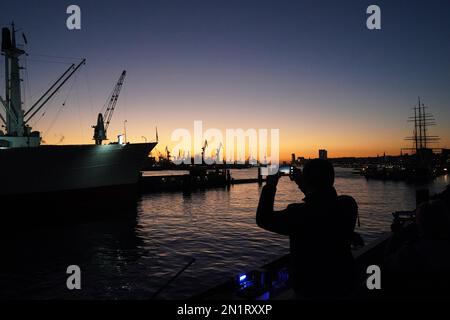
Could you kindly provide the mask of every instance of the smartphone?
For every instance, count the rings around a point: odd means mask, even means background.
[[[282,175],[290,175],[288,176],[292,175],[293,171],[293,167],[288,165],[282,165],[284,166],[280,166],[278,172]]]

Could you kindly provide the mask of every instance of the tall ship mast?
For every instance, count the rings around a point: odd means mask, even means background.
[[[0,121],[5,130],[0,130],[0,196],[4,204],[18,203],[18,200],[30,196],[41,198],[47,196],[59,199],[61,194],[68,195],[80,193],[94,195],[98,190],[108,195],[118,194],[108,191],[113,190],[128,190],[138,182],[142,165],[157,142],[141,143],[128,143],[122,140],[105,144],[107,128],[111,119],[125,75],[124,70],[111,95],[105,112],[99,114],[94,132],[94,140],[93,144],[77,145],[41,145],[42,138],[39,131],[33,131],[29,124],[36,115],[80,68],[85,62],[85,58],[76,65],[72,64],[33,104],[24,110],[21,93],[20,59],[26,52],[17,46],[15,24],[2,28],[1,52],[4,56],[5,82],[5,94],[0,96]],[[59,196],[53,197],[56,192]]]
[[[388,180],[426,181],[433,179],[439,175],[446,174],[447,168],[443,166],[439,155],[434,151],[442,151],[440,149],[433,147],[440,139],[437,135],[430,134],[429,128],[437,124],[434,117],[418,96],[418,104],[413,109],[413,115],[408,118],[408,122],[413,123],[413,130],[412,135],[405,138],[405,140],[412,142],[412,147],[401,148],[401,152],[400,157],[387,164],[385,156],[383,159],[383,164],[372,165],[363,169],[363,174],[368,178]],[[405,150],[410,152],[404,153]]]
[[[405,138],[405,140],[413,141],[413,148],[402,148],[406,150],[411,150],[418,154],[425,149],[433,149],[431,145],[437,143],[440,139],[438,136],[429,134],[429,127],[436,125],[435,119],[431,113],[427,112],[428,107],[421,101],[420,97],[418,97],[418,105],[413,108],[414,112],[414,116],[410,116],[408,121],[414,123],[413,135]]]
[[[418,96],[418,104],[413,109],[413,115],[408,118],[408,122],[414,123],[413,135],[404,139],[413,143],[412,147],[401,149],[412,151],[413,153],[407,164],[407,173],[409,178],[415,180],[427,180],[436,177],[435,158],[433,145],[437,143],[440,139],[438,136],[429,134],[429,127],[436,125],[435,117],[428,111],[428,108]]]

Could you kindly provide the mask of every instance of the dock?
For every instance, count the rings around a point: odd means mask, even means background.
[[[257,183],[261,185],[265,180],[259,173],[257,178],[251,178],[235,179],[232,177],[229,169],[208,169],[204,167],[194,167],[190,169],[188,174],[173,175],[141,176],[139,182],[139,187],[142,192],[167,192],[200,190],[214,188],[225,188],[233,185],[242,184]]]
[[[216,300],[250,300],[254,301],[261,300],[284,300],[297,299],[294,292],[289,283],[289,266],[290,256],[287,254],[255,270],[250,270],[235,277],[228,279],[214,287],[192,297],[191,300],[203,300],[207,301]],[[382,264],[385,247],[393,234],[390,232],[386,232],[379,235],[378,239],[360,248],[355,248],[352,252],[356,265],[356,273],[357,279],[355,288],[351,298],[363,298],[375,297],[365,290],[365,286],[367,275],[366,271],[368,265],[380,265]]]

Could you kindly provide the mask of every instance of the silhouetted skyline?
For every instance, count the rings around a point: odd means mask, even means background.
[[[40,95],[67,67],[55,61],[70,61],[47,56],[87,57],[87,64],[49,106],[45,115],[34,127],[44,132],[44,141],[55,144],[64,137],[63,143],[92,143],[92,125],[121,71],[126,68],[128,74],[109,133],[112,140],[123,128],[123,120],[127,119],[128,140],[140,141],[153,138],[157,125],[160,141],[159,149],[176,144],[170,142],[170,133],[177,128],[192,129],[194,120],[203,120],[205,128],[280,128],[281,157],[287,160],[293,151],[299,156],[317,156],[318,149],[328,149],[330,157],[359,155],[398,154],[401,147],[410,146],[403,138],[411,133],[412,128],[406,121],[419,94],[436,118],[437,126],[432,132],[441,136],[440,147],[450,147],[450,93],[448,89],[450,84],[450,22],[447,16],[450,9],[449,1],[344,1],[199,1],[78,1],[71,3],[64,1],[16,1],[3,4],[0,16],[2,26],[14,21],[28,36],[28,75],[24,72],[25,106]],[[71,4],[80,5],[82,13],[82,30],[70,32],[66,27],[66,7]],[[366,9],[372,3],[381,7],[382,30],[370,31],[366,28]],[[67,104],[54,122],[56,115],[65,100]],[[3,65],[0,80],[3,89]]]

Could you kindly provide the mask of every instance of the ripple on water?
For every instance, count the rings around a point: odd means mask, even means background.
[[[0,280],[3,284],[0,296],[36,298],[86,298],[117,299],[126,298],[147,299],[193,258],[197,260],[175,282],[161,293],[161,298],[185,298],[226,280],[230,277],[268,262],[288,252],[288,240],[284,237],[262,230],[255,225],[255,214],[260,188],[257,184],[233,185],[229,191],[217,189],[189,194],[174,193],[146,194],[139,200],[136,218],[108,220],[71,225],[60,229],[50,228],[19,232],[2,245],[3,253],[10,257],[9,262],[2,265]],[[336,169],[336,188],[338,193],[352,195],[359,204],[361,227],[357,229],[367,241],[375,239],[380,233],[389,229],[394,211],[413,209],[416,189],[423,186],[397,182],[386,182],[369,180],[353,174],[347,169]],[[290,180],[284,177],[279,184],[275,205],[276,209],[283,209],[291,202],[300,202],[303,196]],[[69,292],[65,287],[65,268],[70,264],[79,264],[83,271],[83,290],[77,293]],[[448,177],[443,177],[426,186],[433,192],[441,191],[448,182]],[[233,176],[243,178],[256,177],[256,169],[233,171]]]

